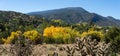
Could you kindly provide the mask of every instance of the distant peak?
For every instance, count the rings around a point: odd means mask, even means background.
[[[69,9],[80,10],[86,10],[81,7],[68,7],[63,9]]]
[[[84,9],[81,7],[65,7],[68,9]]]
[[[107,18],[113,18],[115,17],[110,16],[107,16]]]

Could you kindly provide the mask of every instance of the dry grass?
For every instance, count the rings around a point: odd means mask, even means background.
[[[19,41],[13,45],[14,44],[0,45],[0,56],[108,56],[110,55],[109,48],[110,44],[106,44],[101,42],[98,42],[94,40],[90,40],[89,38],[85,38],[83,39],[79,39],[78,38],[77,43],[71,44],[42,44],[42,45],[40,44],[36,45],[32,45],[28,40],[24,40],[26,41],[23,46],[23,44],[19,44],[21,43]]]
[[[64,52],[64,47],[69,46],[73,46],[73,44],[63,44],[65,45],[61,44],[46,44],[42,45],[38,44],[40,45],[35,45],[31,46],[33,47],[31,56],[48,56],[48,54],[51,55],[55,53],[53,52],[60,53],[57,55],[62,56],[66,56],[67,54],[65,50]],[[14,54],[10,51],[11,47],[11,45],[0,45],[0,56],[13,56]]]

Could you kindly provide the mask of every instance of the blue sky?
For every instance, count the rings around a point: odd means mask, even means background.
[[[113,16],[115,18],[120,19],[120,0],[0,0],[0,10],[11,11],[15,11],[25,13],[36,11],[41,11],[53,9],[56,9],[68,7],[81,7],[85,9],[90,12],[93,12],[99,14],[103,16]]]

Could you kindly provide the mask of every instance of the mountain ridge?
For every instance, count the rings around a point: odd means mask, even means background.
[[[103,26],[118,26],[116,27],[120,26],[120,24],[119,26],[120,22],[119,24],[120,20],[116,19],[112,17],[105,17],[100,15],[96,13],[93,13],[89,12],[86,10],[80,7],[68,7],[66,8],[56,9],[44,11],[31,12],[27,14],[30,15],[37,16],[41,15],[47,19],[49,20],[56,19],[60,19],[64,21],[69,23],[73,23],[86,22],[91,21],[98,25]]]
[[[70,24],[75,23],[88,22],[86,23],[92,22],[97,25],[102,26],[113,26],[120,27],[120,20],[116,19],[115,18],[111,16],[105,17],[100,15],[96,13],[92,13],[87,11],[84,9],[80,7],[70,7],[66,8],[58,9],[51,10],[47,10],[47,13],[46,11],[42,11],[42,13],[40,12],[36,12],[39,13],[39,14],[34,13],[34,12],[26,14],[18,12],[10,11],[0,11],[0,16],[1,20],[0,18],[1,21],[0,22],[5,22],[3,21],[8,22],[10,21],[7,19],[18,18],[20,21],[21,19],[27,21],[25,20],[29,21],[33,20],[32,18],[34,17],[35,20],[36,17],[36,20],[44,17],[45,19],[50,20],[59,19],[65,21],[67,23],[72,23]]]

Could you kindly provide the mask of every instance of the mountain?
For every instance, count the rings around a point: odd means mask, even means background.
[[[42,16],[49,20],[58,19],[60,19],[68,23],[74,23],[89,22],[93,22],[95,24],[102,26],[118,26],[116,27],[120,26],[120,20],[114,18],[110,16],[106,17],[99,15],[98,14],[89,12],[84,9],[80,7],[67,7],[69,8],[64,8],[51,10],[43,11],[32,12],[28,13],[28,15],[39,16],[37,17]]]

